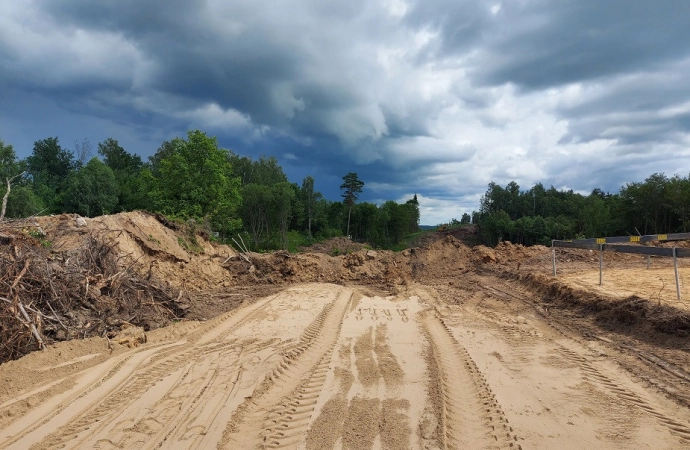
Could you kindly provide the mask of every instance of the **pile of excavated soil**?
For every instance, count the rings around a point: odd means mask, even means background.
[[[92,231],[65,238],[69,233],[59,226],[55,227],[59,232],[53,236],[62,245],[62,250],[48,249],[51,243],[48,239],[52,224],[64,225],[66,218],[61,221],[53,219],[45,226],[33,221],[4,224],[0,230],[0,353],[0,361],[16,358],[53,342],[94,336],[109,337],[119,343],[135,346],[144,339],[144,331],[166,325],[184,314],[184,294],[169,284],[153,277],[144,277],[132,269],[133,265],[121,255],[107,237],[108,232]]]
[[[247,255],[248,261],[242,258],[233,258],[224,265],[228,270],[228,275],[233,285],[252,284],[289,284],[305,282],[358,283],[387,286],[393,288],[397,285],[406,284],[410,279],[410,264],[404,255],[388,251],[359,250],[353,253],[334,257],[323,253],[312,253],[292,254],[282,251],[265,254],[252,253]]]
[[[211,244],[201,236],[172,228],[164,218],[143,212],[131,212],[91,219],[67,214],[0,223],[0,347],[0,362],[15,358],[56,341],[98,336],[111,338],[114,342],[135,345],[142,340],[144,331],[161,327],[185,316],[195,298],[189,294],[229,285],[227,271],[222,265],[223,261],[236,254],[230,247]],[[194,310],[197,317],[203,315]]]
[[[483,245],[479,245],[473,248],[473,252],[476,263],[485,264],[514,265],[536,257],[543,257],[548,254],[549,249],[543,246],[538,245],[536,246],[526,247],[520,244],[513,244],[508,241],[502,241],[494,248],[490,248]]]
[[[355,242],[350,239],[343,237],[336,237],[307,246],[300,248],[300,252],[313,253],[322,253],[334,256],[352,253],[367,248],[368,244]]]
[[[472,251],[459,240],[449,234],[442,239],[434,241],[424,247],[405,250],[402,255],[409,257],[413,278],[421,280],[432,278],[460,276],[470,270],[473,265],[473,260]]]
[[[191,235],[187,227],[174,224],[160,216],[144,212],[130,212],[90,219],[71,215],[40,217],[22,222],[3,224],[0,233],[0,255],[8,268],[6,286],[11,285],[22,270],[23,260],[18,259],[15,248],[20,241],[28,250],[24,254],[43,254],[43,262],[31,262],[26,282],[39,273],[37,268],[47,265],[47,273],[67,274],[50,282],[50,277],[43,280],[40,302],[27,291],[21,300],[35,309],[28,314],[47,334],[47,342],[92,336],[102,336],[118,331],[123,324],[130,323],[148,330],[160,327],[180,318],[208,319],[265,295],[276,292],[281,286],[311,282],[322,282],[348,285],[371,286],[380,292],[399,293],[415,282],[432,283],[436,280],[462,280],[464,274],[478,270],[505,271],[521,275],[537,273],[550,276],[552,268],[552,250],[542,246],[527,247],[504,242],[493,248],[477,245],[470,247],[448,232],[433,232],[425,245],[400,252],[370,250],[345,238],[338,238],[312,246],[309,252],[294,254],[282,251],[263,254],[253,253],[239,254],[229,246],[212,243],[200,235]],[[598,253],[585,250],[557,249],[559,275],[575,275],[598,268]],[[23,342],[24,349],[35,345],[27,328],[18,320],[16,308],[3,301],[9,310],[0,320],[28,336]],[[641,262],[639,255],[604,253],[605,265],[625,268]],[[63,291],[72,293],[73,302],[60,302],[62,306],[51,312],[61,294],[55,291],[55,281],[64,280]],[[93,260],[96,247],[109,267],[94,269]],[[585,276],[573,280],[581,290],[595,291]],[[12,293],[0,288],[0,297],[10,299]],[[598,292],[597,296],[606,296],[607,292]]]
[[[477,225],[466,225],[456,228],[438,230],[434,232],[424,233],[411,243],[411,246],[418,247],[424,247],[430,245],[438,240],[442,240],[449,236],[461,241],[470,248],[480,244],[481,240],[479,234]]]
[[[159,279],[177,288],[192,291],[207,289],[211,286],[230,286],[226,284],[227,274],[220,263],[237,253],[229,246],[212,244],[201,236],[191,236],[187,233],[171,228],[171,223],[159,216],[141,211],[97,217],[93,219],[64,214],[59,216],[41,217],[35,219],[55,252],[70,252],[80,247],[85,237],[95,235],[104,240],[116,251],[122,267],[130,267],[143,277]]]
[[[38,347],[27,322],[34,322],[45,343],[94,336],[113,336],[124,326],[132,325],[148,330],[167,325],[170,321],[187,317],[206,319],[273,291],[274,287],[307,282],[367,285],[395,293],[415,280],[458,275],[471,269],[476,258],[468,247],[450,235],[422,247],[401,252],[367,250],[363,245],[344,239],[336,239],[317,245],[314,252],[293,255],[283,251],[264,254],[250,253],[240,255],[228,246],[211,243],[201,235],[189,234],[190,225],[177,225],[158,215],[138,211],[94,218],[65,214],[3,224],[0,234],[4,236],[0,248],[6,275],[5,286],[16,284],[15,289],[0,289],[6,314],[0,314],[5,332],[17,337],[18,347],[8,352],[6,357],[13,358]],[[16,301],[21,287],[20,303],[30,308],[29,319],[19,319]],[[22,283],[16,283],[27,260],[29,265]],[[23,251],[16,250],[20,241]]]

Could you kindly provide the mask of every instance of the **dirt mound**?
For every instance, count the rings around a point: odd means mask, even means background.
[[[154,278],[143,278],[125,264],[116,250],[101,233],[94,231],[81,237],[79,246],[61,252],[47,250],[46,240],[24,235],[25,226],[18,232],[4,234],[7,238],[0,247],[0,324],[0,362],[15,358],[55,341],[96,336],[115,338],[121,328],[133,325],[147,329],[167,325],[171,319],[179,317],[184,313],[182,292]]]
[[[398,285],[405,284],[410,278],[410,266],[405,256],[388,251],[376,251],[363,249],[346,255],[332,256],[322,253],[312,253],[292,254],[282,251],[265,254],[253,253],[246,255],[249,261],[239,258],[232,258],[225,266],[232,285],[253,284],[288,284],[308,282],[326,282],[342,284],[355,282],[383,286],[394,289]]]
[[[538,245],[536,246],[526,247],[520,244],[513,244],[508,241],[502,241],[494,248],[489,248],[483,245],[479,245],[473,248],[473,254],[475,262],[479,264],[489,264],[510,265],[521,264],[524,262],[536,257],[542,257],[548,254],[550,250],[546,247]]]
[[[98,217],[93,219],[64,214],[59,216],[35,218],[37,223],[55,252],[69,252],[81,246],[85,236],[95,233],[107,241],[116,253],[120,265],[128,266],[142,277],[163,280],[178,289],[198,291],[212,286],[223,286],[228,276],[220,263],[236,253],[231,247],[224,245],[216,245],[194,232],[193,224],[186,224],[187,231],[160,216],[141,211],[130,212]]]
[[[469,247],[473,247],[481,243],[481,238],[476,225],[467,225],[454,228],[445,228],[441,227],[436,230],[424,233],[411,243],[411,246],[416,247],[425,247],[430,245],[437,241],[442,240],[449,236],[451,236],[457,240],[461,241],[465,245]]]
[[[169,228],[161,217],[143,212],[131,212],[91,219],[66,214],[3,223],[0,228],[0,323],[0,362],[17,357],[55,341],[98,336],[115,338],[122,328],[150,330],[169,324],[171,320],[183,317],[190,304],[189,292],[227,283],[227,273],[221,262],[236,253],[230,247],[213,245],[201,236],[189,232],[189,223],[186,230]]]
[[[337,237],[316,243],[312,245],[300,248],[300,252],[315,253],[322,253],[335,256],[356,252],[370,247],[367,244],[355,242],[345,237]]]
[[[434,241],[424,247],[416,248],[405,250],[402,254],[409,257],[412,270],[412,278],[422,280],[432,278],[458,276],[468,271],[472,266],[472,254],[470,248],[465,245],[459,240],[452,236],[448,235],[442,239]]]
[[[381,286],[396,292],[400,285],[407,285],[413,280],[422,280],[427,278],[448,277],[457,276],[472,269],[473,265],[472,250],[452,236],[447,236],[443,239],[435,241],[424,247],[410,249],[400,252],[361,249],[344,255],[333,256],[323,253],[303,253],[295,255],[284,252],[276,252],[269,254],[254,254],[248,255],[250,262],[237,257],[228,262],[229,273],[233,284],[252,283],[267,283],[278,284],[303,282],[357,283]]]
[[[415,279],[456,276],[472,269],[472,250],[450,234],[426,246],[401,252],[367,250],[364,245],[342,238],[333,239],[310,247],[311,252],[294,255],[284,251],[265,254],[251,253],[239,254],[230,247],[211,243],[196,231],[195,223],[175,224],[160,216],[144,212],[130,212],[90,219],[67,214],[32,219],[3,225],[9,231],[1,241],[6,286],[13,288],[0,291],[7,309],[3,318],[4,332],[17,336],[15,349],[7,352],[14,358],[37,346],[33,336],[37,334],[47,342],[112,334],[128,323],[149,330],[183,317],[191,310],[194,317],[211,317],[203,310],[226,311],[251,298],[244,291],[233,298],[231,291],[254,285],[257,292],[267,292],[265,287],[308,282],[372,285],[394,293]],[[29,319],[18,317],[16,301],[23,263],[27,262],[29,268],[20,302],[31,308]],[[37,327],[37,333],[32,332],[29,321]],[[14,250],[21,241],[21,255]]]
[[[396,294],[415,281],[422,282],[458,278],[479,268],[549,273],[551,265],[551,250],[541,246],[529,247],[503,242],[493,249],[478,244],[471,248],[453,234],[472,235],[470,228],[432,233],[423,246],[399,252],[370,250],[364,245],[341,237],[310,246],[307,253],[293,254],[283,251],[268,253],[238,253],[229,246],[211,243],[207,236],[199,233],[195,223],[173,223],[161,216],[144,212],[131,212],[89,219],[73,215],[42,217],[22,222],[4,224],[0,232],[0,254],[4,259],[5,285],[10,286],[17,280],[27,257],[19,258],[13,249],[22,242],[24,255],[42,255],[36,261],[30,260],[25,282],[40,277],[39,288],[26,286],[21,301],[32,308],[31,319],[18,320],[16,306],[11,306],[17,290],[0,290],[8,309],[2,319],[8,332],[22,336],[21,350],[16,356],[37,345],[27,322],[33,322],[47,341],[109,335],[128,323],[149,330],[168,324],[172,320],[187,317],[206,319],[286,285],[314,282],[367,285]],[[575,259],[589,265],[597,253],[559,249],[559,263],[574,265]],[[71,299],[52,311],[58,298]],[[604,258],[621,256],[606,254]]]

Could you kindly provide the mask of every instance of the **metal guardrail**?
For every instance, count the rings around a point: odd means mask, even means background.
[[[677,263],[677,258],[682,257],[690,257],[690,249],[673,247],[672,248],[656,247],[652,247],[637,245],[614,245],[616,244],[632,242],[639,243],[659,241],[671,241],[690,240],[690,233],[676,233],[672,234],[663,234],[639,236],[626,236],[599,238],[572,240],[552,240],[553,266],[553,272],[554,278],[557,274],[556,263],[556,247],[595,250],[599,250],[599,269],[600,273],[599,284],[601,287],[603,278],[603,252],[606,251],[620,253],[648,255],[647,265],[649,269],[649,256],[673,257],[673,261],[678,300],[681,299],[680,287]]]
[[[582,244],[595,244],[628,243],[641,243],[659,241],[671,241],[690,240],[690,233],[671,233],[669,234],[661,234],[637,236],[622,236],[584,239],[570,240],[556,240],[552,242],[556,245],[566,247],[565,243]],[[589,248],[587,247],[580,247],[572,246],[576,248]]]

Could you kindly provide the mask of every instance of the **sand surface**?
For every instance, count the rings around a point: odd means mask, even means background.
[[[466,290],[460,277],[451,302],[432,287],[414,284],[395,296],[378,296],[365,289],[316,283],[293,286],[205,322],[184,322],[148,333],[147,343],[135,348],[111,346],[103,339],[63,343],[0,366],[0,380],[4,387],[0,400],[0,448],[15,449],[212,449],[294,448],[299,449],[449,449],[517,448],[530,449],[681,449],[690,447],[690,412],[617,363],[621,356],[602,339],[585,340],[550,322],[549,317],[518,302],[509,302],[490,287]]]
[[[690,268],[683,267],[678,269],[679,284],[681,297],[679,302],[674,270],[672,266],[660,268],[604,268],[601,278],[603,283],[599,285],[600,270],[590,270],[566,275],[558,278],[563,282],[574,287],[599,293],[612,298],[625,298],[633,295],[653,302],[667,305],[686,310],[690,310]],[[668,258],[668,265],[672,264]]]

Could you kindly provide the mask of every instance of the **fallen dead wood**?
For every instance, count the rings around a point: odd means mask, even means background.
[[[241,244],[236,240],[233,237],[232,240],[240,250],[239,256],[247,262],[251,264],[252,264],[251,259],[250,261],[249,255],[250,253],[245,245],[241,235],[237,234],[241,242]],[[229,257],[225,260],[223,264],[224,264],[229,260],[235,255]]]
[[[132,262],[119,256],[114,250],[111,243],[103,233],[88,232],[78,248],[63,252],[51,251],[16,227],[10,228],[1,227],[0,234],[9,238],[0,243],[0,363],[18,357],[56,341],[95,336],[114,337],[126,322],[144,331],[165,324],[184,315],[183,293],[168,284],[151,277],[147,279],[136,271]]]
[[[26,320],[25,326],[27,325],[36,339],[40,349],[44,349],[45,345],[42,338],[39,333],[36,326],[28,314],[24,306],[21,302],[17,302],[17,306]]]

